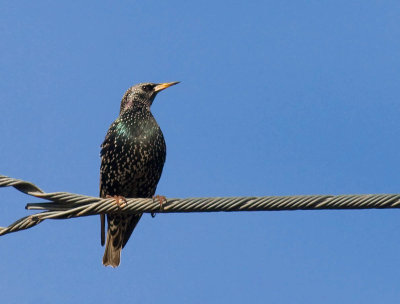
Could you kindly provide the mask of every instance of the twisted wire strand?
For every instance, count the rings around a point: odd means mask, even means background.
[[[161,206],[159,201],[146,198],[128,198],[125,206],[118,206],[113,198],[100,198],[65,192],[58,192],[46,193],[35,185],[29,182],[0,175],[0,187],[6,187],[11,186],[24,193],[32,196],[50,201],[42,203],[31,203],[26,205],[26,209],[33,210],[43,210],[41,212],[21,218],[7,227],[0,227],[0,236],[9,233],[30,228],[47,219],[63,219],[116,212],[127,213],[165,213],[237,211],[263,211],[341,209],[371,209],[400,208],[400,194],[373,194],[351,195],[308,195],[286,196],[238,197],[211,197],[178,199],[180,198],[169,198]]]

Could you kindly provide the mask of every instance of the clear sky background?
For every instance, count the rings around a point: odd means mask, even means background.
[[[160,93],[151,108],[164,133],[168,148],[166,165],[156,193],[170,197],[382,193],[399,193],[400,5],[398,1],[142,1],[5,1],[0,2],[0,173],[33,182],[46,191],[65,191],[97,196],[99,184],[99,147],[109,126],[118,114],[121,97],[130,86],[139,82],[183,82]],[[2,303],[360,303],[398,303],[400,296],[400,213],[396,210],[367,210],[363,211],[317,211],[187,214],[145,215],[122,253],[122,264],[115,270],[101,265],[100,229],[98,216],[68,220],[47,221],[32,229],[0,237],[0,299]],[[30,213],[23,208],[27,202],[38,201],[13,189],[0,189],[0,225],[5,226]]]

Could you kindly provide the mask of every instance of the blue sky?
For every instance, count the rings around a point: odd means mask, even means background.
[[[167,144],[167,160],[157,193],[169,197],[280,195],[311,194],[399,193],[399,152],[400,5],[398,1],[236,1],[229,3],[222,1],[87,1],[83,2],[35,1],[2,1],[0,5],[0,81],[1,174],[32,181],[46,191],[65,191],[97,196],[99,179],[99,147],[111,122],[118,116],[120,98],[130,86],[139,82],[183,81],[158,95],[151,109],[164,133]],[[76,302],[161,303],[393,303],[399,300],[400,255],[399,214],[397,210],[368,210],[364,211],[314,211],[188,214],[145,215],[123,252],[119,269],[103,268],[98,217],[45,222],[29,230],[0,237],[0,294],[3,303],[65,303]],[[11,189],[0,189],[0,225],[4,226],[29,213],[23,209],[27,202],[38,201]]]

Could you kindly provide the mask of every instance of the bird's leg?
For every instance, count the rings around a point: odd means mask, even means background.
[[[167,200],[165,196],[164,196],[157,195],[152,197],[154,203],[155,198],[156,199],[157,199],[160,205],[160,212],[163,212],[164,210],[163,204],[167,202]],[[151,215],[154,219],[155,216],[155,213],[151,213]]]
[[[165,196],[155,195],[157,196],[153,196],[153,202],[155,198],[156,199],[159,201],[160,207],[160,212],[164,211],[164,209],[163,204],[167,202],[167,200]]]
[[[111,198],[115,199],[115,202],[117,206],[121,209],[122,207],[126,206],[127,202],[126,198],[122,196],[113,196],[107,195],[106,198]]]

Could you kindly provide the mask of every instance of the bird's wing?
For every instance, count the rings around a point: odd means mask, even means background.
[[[117,141],[115,134],[115,129],[116,123],[114,122],[110,127],[103,142],[101,146],[101,150],[100,154],[101,158],[100,177],[99,189],[100,191],[100,197],[104,198],[108,195],[113,195],[110,189],[113,189],[119,186],[115,184],[118,182],[112,172],[114,172],[113,167],[117,166],[115,157],[113,157],[113,153],[115,153],[116,146],[118,146]],[[100,215],[101,224],[101,245],[104,246],[105,242],[105,214]],[[115,161],[109,161],[113,159]]]
[[[118,163],[119,157],[123,156],[121,140],[123,140],[122,135],[115,132],[116,122],[114,122],[110,127],[103,142],[101,146],[101,150],[100,154],[101,158],[100,177],[100,197],[106,197],[106,195],[122,195],[118,192],[120,191],[120,187],[117,174],[118,170]]]

